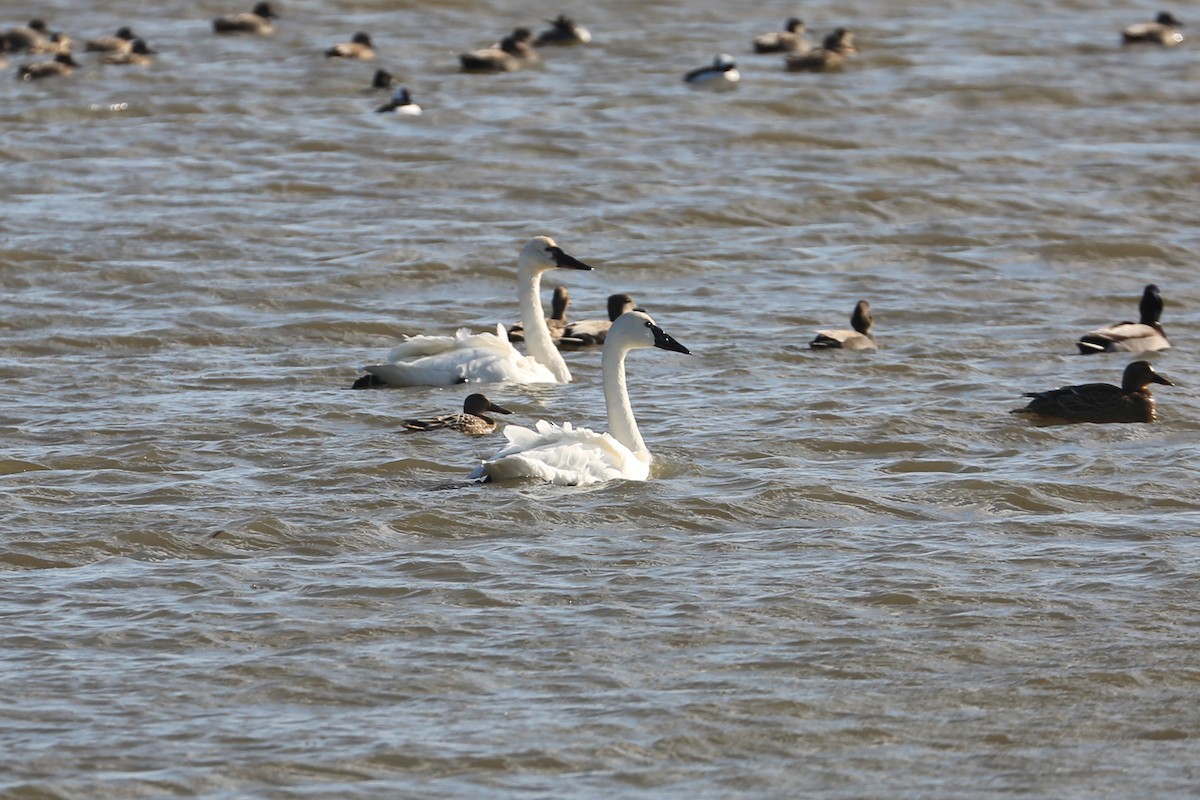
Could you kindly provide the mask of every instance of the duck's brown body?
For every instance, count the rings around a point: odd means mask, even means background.
[[[1125,368],[1121,387],[1102,383],[1094,383],[1071,386],[1041,392],[1027,393],[1023,396],[1032,398],[1028,405],[1012,412],[1032,415],[1051,421],[1078,423],[1148,423],[1156,420],[1156,403],[1149,389],[1149,384],[1174,385],[1170,380],[1156,372],[1148,361],[1134,361]]]

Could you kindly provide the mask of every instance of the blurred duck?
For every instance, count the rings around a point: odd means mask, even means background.
[[[412,100],[407,88],[399,87],[394,94],[389,102],[382,105],[374,110],[378,113],[392,113],[410,116],[417,116],[422,114],[422,108]]]
[[[393,90],[397,88],[397,82],[395,77],[389,72],[383,69],[377,69],[373,77],[371,85],[364,90],[365,93],[369,93],[382,90]]]
[[[1035,415],[1046,420],[1074,423],[1148,423],[1156,420],[1156,403],[1148,387],[1152,383],[1173,386],[1173,382],[1156,372],[1148,361],[1134,361],[1125,368],[1121,386],[1099,383],[1070,386],[1042,392],[1026,393],[1022,396],[1033,398],[1028,405],[1011,413]]]
[[[852,330],[839,329],[818,331],[816,336],[810,343],[810,348],[819,349],[874,350],[877,346],[872,330],[873,320],[868,301],[860,300],[852,311],[851,322]]]
[[[528,241],[518,257],[517,281],[521,312],[529,356],[521,356],[509,342],[503,324],[498,324],[493,332],[471,334],[467,328],[459,329],[454,336],[435,336],[421,335],[408,338],[389,353],[388,363],[364,367],[368,374],[355,381],[354,388],[369,388],[373,386],[452,385],[463,383],[511,382],[516,383],[569,383],[572,377],[567,365],[554,345],[543,315],[539,295],[542,273],[555,268],[591,270],[590,266],[567,254],[550,237],[538,236]]]
[[[70,53],[56,55],[54,60],[18,66],[17,77],[23,80],[36,80],[54,77],[65,77],[73,74],[76,68],[80,66],[73,58]]]
[[[376,56],[370,36],[366,33],[361,31],[355,33],[350,41],[337,44],[327,49],[324,54],[326,58],[343,58],[365,60],[373,60]]]
[[[685,74],[683,79],[688,85],[699,88],[716,89],[727,89],[734,88],[740,79],[740,75],[733,57],[727,54],[717,55],[710,66],[695,69]]]
[[[509,415],[511,411],[493,403],[483,394],[477,393],[468,396],[465,400],[462,414],[448,414],[425,420],[415,419],[406,420],[402,423],[404,428],[411,431],[425,431],[441,429],[449,429],[476,436],[493,433],[498,427],[497,421],[486,416],[488,412]]]
[[[538,57],[531,43],[532,34],[528,29],[518,28],[492,46],[460,55],[460,60],[463,72],[486,73],[513,71],[521,69],[526,63],[536,61]]]
[[[126,53],[132,50],[134,40],[137,38],[130,27],[122,26],[111,36],[105,36],[87,40],[85,44],[85,51],[107,53]]]
[[[1175,29],[1183,26],[1183,23],[1176,19],[1168,12],[1160,12],[1154,21],[1131,25],[1122,31],[1123,43],[1127,44],[1144,43],[1155,44],[1168,47],[1174,46],[1182,42],[1185,37]]]
[[[151,56],[157,53],[148,47],[144,40],[138,38],[133,41],[131,49],[125,52],[112,52],[101,57],[100,63],[111,65],[123,65],[148,66],[152,63]]]
[[[556,342],[562,337],[564,329],[567,325],[567,308],[570,303],[569,292],[565,286],[559,285],[554,290],[552,297],[552,312],[550,317],[546,318],[546,323],[551,335],[552,340]],[[511,342],[524,342],[524,327],[522,323],[518,322],[509,327],[508,337]]]
[[[858,53],[853,32],[844,28],[839,28],[824,38],[823,47],[800,53],[794,53],[787,56],[785,64],[788,71],[824,72],[841,68],[845,61],[845,57]]]
[[[623,293],[609,295],[607,306],[609,320],[583,320],[566,324],[558,343],[560,349],[569,350],[587,346],[602,345],[613,322],[623,314],[634,309],[634,301],[630,295]]]
[[[548,20],[552,27],[539,33],[533,44],[537,47],[548,46],[567,46],[589,43],[592,38],[588,30],[565,15],[561,14],[553,20]]]
[[[805,52],[812,48],[805,34],[806,30],[805,23],[798,18],[792,17],[786,21],[784,30],[763,34],[754,39],[753,44],[756,53],[801,52]]]
[[[1081,354],[1091,354],[1105,352],[1144,352],[1162,350],[1171,347],[1160,322],[1163,304],[1159,288],[1151,283],[1145,287],[1139,306],[1140,318],[1138,323],[1126,321],[1092,331],[1083,336],[1076,344]]]
[[[17,53],[24,52],[40,53],[46,52],[50,42],[51,34],[44,20],[40,19],[33,19],[25,26],[13,28],[0,33],[0,51]]]
[[[279,17],[269,2],[258,2],[251,11],[222,16],[213,20],[213,28],[215,33],[222,34],[237,34],[242,33],[256,35],[272,35],[275,31],[275,26],[271,20]]]

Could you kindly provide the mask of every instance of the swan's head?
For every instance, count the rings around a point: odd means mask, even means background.
[[[613,322],[606,339],[606,350],[610,343],[614,346],[629,349],[648,347],[656,347],[665,350],[690,354],[689,350],[660,328],[649,315],[641,311],[628,311]]]
[[[464,413],[477,416],[481,416],[486,412],[490,412],[502,414],[511,414],[512,412],[491,402],[486,395],[479,393],[470,395],[465,399],[463,408]]]
[[[565,252],[558,246],[554,240],[546,236],[538,236],[530,240],[520,253],[518,264],[520,268],[531,270],[537,274],[555,268],[562,268],[582,270],[591,270],[592,267],[576,259]]]

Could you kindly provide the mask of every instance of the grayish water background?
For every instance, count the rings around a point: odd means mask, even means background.
[[[35,85],[0,79],[0,150],[5,186],[0,231],[0,429],[4,546],[0,555],[0,796],[17,798],[244,797],[1194,797],[1200,784],[1200,630],[1196,381],[1200,56],[1191,42],[1174,51],[1121,49],[1116,31],[1156,10],[1131,3],[810,2],[798,11],[819,32],[844,23],[858,30],[864,54],[842,75],[787,75],[779,57],[748,55],[750,37],[780,25],[793,8],[755,3],[612,2],[586,8],[513,3],[288,2],[274,39],[214,39],[207,21],[237,3],[50,2],[35,11],[81,40],[129,23],[163,54],[149,71],[89,66],[72,79]],[[639,351],[629,359],[632,400],[656,463],[653,480],[578,490],[529,485],[451,488],[502,440],[398,433],[399,419],[456,409],[461,389],[344,390],[403,334],[515,321],[514,260],[522,242],[543,232],[598,269],[569,277],[575,318],[601,317],[608,293],[629,290],[694,356]],[[1127,358],[1071,356],[1073,336],[1132,315],[1143,284],[1162,286],[1173,349],[1153,358],[1180,386],[1161,389],[1158,425],[1033,428],[1009,414],[1022,391],[1118,377]],[[595,34],[592,47],[547,52],[540,68],[494,77],[458,75],[454,54],[564,9]],[[541,416],[603,427],[598,351],[568,355],[577,382],[563,387],[488,387],[525,424]],[[428,110],[420,119],[381,119],[362,90],[376,65],[324,61],[316,54],[360,28],[374,33],[383,57]],[[882,350],[872,355],[807,351],[814,329],[843,325],[858,298],[871,300]],[[720,96],[687,92],[678,77],[723,50],[739,57],[743,86]],[[3,25],[22,23],[35,12],[8,5]]]

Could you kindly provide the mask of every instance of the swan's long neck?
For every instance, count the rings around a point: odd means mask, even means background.
[[[527,351],[538,361],[552,371],[558,383],[566,383],[572,380],[568,367],[555,346],[545,319],[540,299],[540,290],[541,272],[521,265],[518,272],[520,309]]]
[[[646,452],[647,449],[638,429],[630,403],[626,384],[625,359],[628,349],[622,348],[605,347],[602,357],[603,390],[606,404],[609,433],[621,443],[634,452]]]

